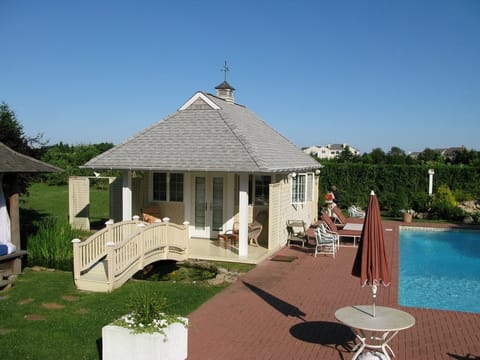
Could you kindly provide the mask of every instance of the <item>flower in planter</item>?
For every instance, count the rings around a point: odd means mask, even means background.
[[[137,295],[130,300],[131,312],[117,320],[112,324],[131,329],[131,333],[158,333],[165,334],[163,329],[174,323],[180,323],[187,327],[187,319],[178,315],[165,313],[164,310],[167,306],[167,299],[146,289],[143,290],[145,291],[137,293]]]

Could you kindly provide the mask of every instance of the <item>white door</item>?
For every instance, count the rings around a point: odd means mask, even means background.
[[[194,221],[192,235],[193,237],[216,238],[219,232],[222,228],[225,221],[225,177],[221,175],[205,175],[194,175],[193,184],[193,217]]]

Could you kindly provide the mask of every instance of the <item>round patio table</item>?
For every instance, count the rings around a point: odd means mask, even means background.
[[[355,305],[341,308],[335,312],[335,317],[341,322],[350,327],[359,330],[354,332],[361,342],[354,347],[353,351],[357,350],[351,360],[355,360],[365,349],[381,350],[387,360],[391,359],[388,352],[395,356],[393,351],[388,343],[397,335],[399,331],[410,328],[415,324],[415,318],[406,312],[392,308],[380,306],[376,306],[376,316],[372,316],[373,305]],[[374,333],[369,336],[365,335],[366,331]],[[381,335],[375,335],[375,333],[381,333]]]

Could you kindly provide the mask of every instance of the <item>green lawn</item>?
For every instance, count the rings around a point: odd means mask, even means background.
[[[218,286],[210,286],[200,282],[168,282],[131,280],[120,288],[110,293],[93,293],[76,290],[71,273],[62,271],[34,271],[27,267],[14,283],[12,288],[0,291],[0,360],[33,359],[45,360],[52,359],[56,360],[101,359],[101,332],[103,326],[129,312],[128,303],[131,296],[147,287],[168,300],[169,307],[166,312],[187,316],[207,300],[224,289],[226,285]],[[43,184],[32,184],[29,189],[30,196],[22,196],[20,205],[21,209],[22,237],[31,235],[36,229],[32,224],[46,216],[54,216],[60,219],[68,219],[68,186],[50,186]],[[91,188],[91,219],[108,219],[108,191]],[[229,268],[247,271],[251,268],[240,265],[229,264]]]
[[[215,294],[221,291],[224,287],[209,286],[201,284],[141,281],[129,281],[119,289],[111,293],[92,293],[75,290],[71,273],[59,271],[34,271],[27,268],[14,284],[14,288],[0,292],[0,356],[1,360],[36,359],[55,359],[60,360],[101,359],[101,328],[129,311],[127,302],[135,293],[147,287],[156,293],[167,298],[170,305],[168,312],[186,316]],[[32,317],[41,320],[28,320]]]
[[[22,195],[20,198],[20,206],[23,212],[21,222],[26,223],[32,220],[34,221],[43,216],[50,215],[63,219],[68,219],[68,186],[50,186],[44,183],[32,183],[28,189],[29,195]],[[103,222],[109,219],[109,193],[107,187],[98,187],[90,186],[90,222]]]

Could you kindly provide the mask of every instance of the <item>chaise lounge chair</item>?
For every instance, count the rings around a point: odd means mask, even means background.
[[[322,214],[321,219],[329,230],[337,233],[340,237],[351,238],[353,239],[353,246],[356,246],[356,242],[360,238],[362,230],[363,224],[357,223],[358,224],[352,223],[347,228],[339,229],[338,228],[327,214]]]
[[[354,205],[351,205],[348,209],[349,215],[350,217],[355,218],[364,218],[365,216],[365,211],[358,208]]]
[[[356,217],[352,217],[346,218],[339,207],[334,207],[332,210],[333,214],[332,215],[334,222],[340,230],[340,228],[344,229],[346,225],[348,229],[347,223],[348,224],[354,223],[357,224],[363,224],[363,218]],[[354,227],[358,229],[358,226]]]

